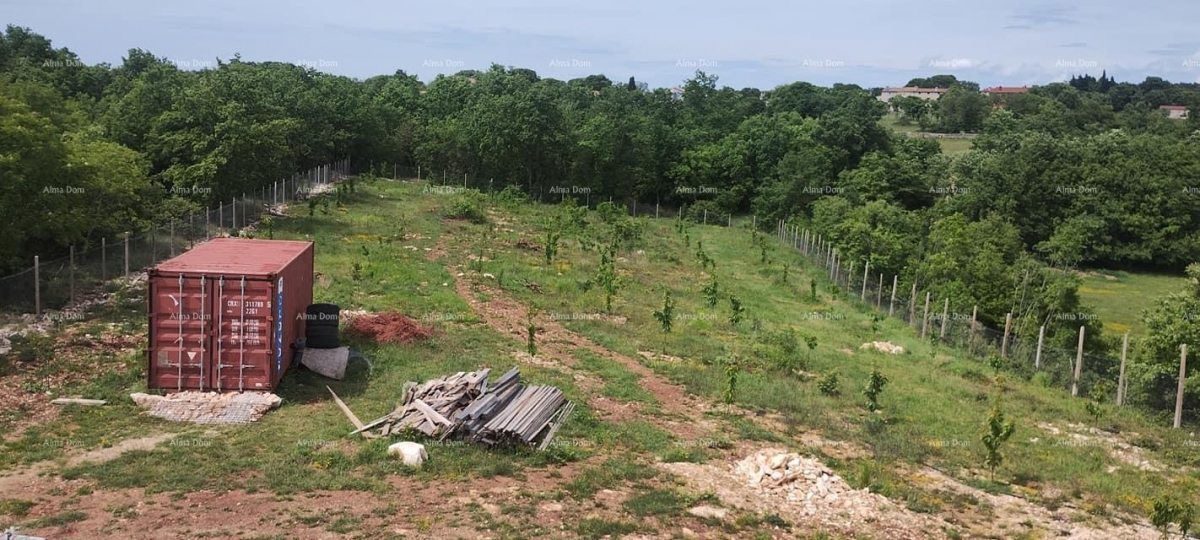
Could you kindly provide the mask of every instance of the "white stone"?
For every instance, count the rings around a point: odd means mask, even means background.
[[[429,458],[424,446],[418,443],[408,441],[404,441],[390,445],[387,451],[388,455],[400,456],[406,466],[419,467]]]
[[[709,518],[721,520],[725,519],[727,515],[727,511],[724,509],[705,505],[701,505],[688,510],[689,513],[695,516],[703,518]]]

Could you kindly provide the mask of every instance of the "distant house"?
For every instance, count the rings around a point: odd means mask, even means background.
[[[1005,96],[1015,94],[1022,94],[1027,93],[1029,90],[1028,86],[1014,87],[996,86],[983,89],[981,92],[986,95],[991,96]]]
[[[1017,87],[996,86],[983,89],[981,93],[992,99],[994,108],[1003,107],[1006,101],[1009,96],[1028,93],[1029,88],[1025,86]]]
[[[897,87],[885,87],[878,98],[880,101],[889,102],[892,97],[901,96],[908,96],[931,100],[937,100],[948,90],[944,88]]]
[[[1159,107],[1159,109],[1166,112],[1168,118],[1173,119],[1184,119],[1188,118],[1189,110],[1186,106],[1178,105],[1163,105]]]
[[[672,100],[682,100],[685,91],[683,88],[676,86],[678,87],[673,87],[669,90],[670,94]]]

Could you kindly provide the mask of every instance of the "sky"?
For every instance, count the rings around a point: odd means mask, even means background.
[[[76,53],[85,62],[119,64],[130,48],[141,48],[187,69],[202,69],[239,54],[244,61],[285,61],[359,79],[401,70],[425,80],[466,69],[486,70],[492,63],[534,69],[540,76],[566,80],[598,73],[623,83],[631,76],[654,87],[675,87],[701,70],[718,76],[720,85],[766,89],[800,80],[816,84],[853,83],[866,87],[902,85],[911,79],[947,72],[985,86],[1046,84],[1078,74],[1107,72],[1119,81],[1139,82],[1153,75],[1175,82],[1200,82],[1200,2],[1189,0],[1104,0],[971,2],[964,0],[847,0],[813,3],[792,1],[616,0],[583,3],[571,0],[439,1],[435,2],[275,0],[176,2],[165,0],[0,0],[0,22],[28,27]]]

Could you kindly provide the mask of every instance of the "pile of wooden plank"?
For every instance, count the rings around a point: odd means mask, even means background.
[[[361,433],[364,437],[373,438],[399,434],[411,429],[438,439],[454,436],[488,445],[509,444],[536,445],[545,449],[574,407],[557,388],[550,386],[528,386],[521,383],[519,370],[514,368],[489,384],[490,369],[459,373],[430,380],[422,384],[406,383],[399,406],[391,413],[361,426],[351,434]]]

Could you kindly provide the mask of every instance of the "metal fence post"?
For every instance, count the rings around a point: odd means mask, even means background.
[[[219,203],[219,208],[218,212],[219,214],[218,233],[219,235],[224,226],[223,217],[223,203]]]
[[[41,311],[40,280],[40,257],[35,255],[34,258],[34,272],[35,314],[36,316],[40,317]]]
[[[909,316],[910,314],[909,323],[910,325],[916,323],[916,310],[917,290],[916,283],[914,282],[911,289],[910,298],[910,309]]]
[[[102,282],[107,281],[106,268],[106,238],[102,237],[102,246],[101,253],[102,257],[101,272]]]
[[[879,279],[877,287],[877,295],[876,308],[881,310],[882,306],[882,302],[883,284],[884,275],[882,273],[879,275]]]
[[[172,219],[169,226],[169,245],[170,247],[169,252],[171,258],[175,256],[174,242],[175,238],[175,221]]]
[[[129,274],[130,248],[129,243],[130,236],[130,232],[126,231],[124,237],[124,276],[130,275]]]

